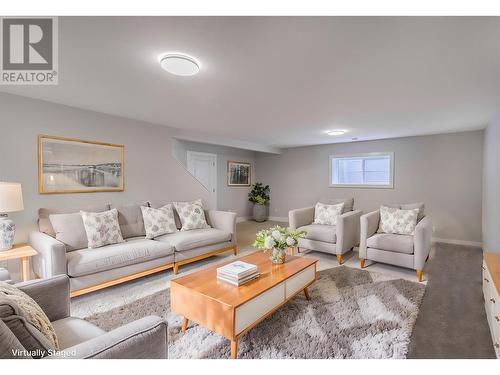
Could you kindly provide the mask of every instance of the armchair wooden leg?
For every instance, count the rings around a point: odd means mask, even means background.
[[[338,264],[341,265],[342,265],[343,260],[343,256],[341,255],[337,255]]]
[[[234,255],[237,255],[238,253],[238,247],[236,246],[234,246],[233,251]]]
[[[422,280],[423,274],[423,270],[416,269],[418,270],[416,270],[418,281],[421,282]]]
[[[174,274],[178,274],[179,270],[179,267],[177,263],[174,263],[173,272]]]
[[[360,267],[362,270],[365,266],[365,259],[360,259]]]

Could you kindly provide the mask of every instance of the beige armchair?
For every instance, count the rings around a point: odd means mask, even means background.
[[[343,263],[343,255],[359,244],[359,221],[362,214],[361,210],[353,210],[354,199],[338,199],[329,203],[336,204],[344,202],[344,211],[337,219],[337,225],[335,226],[314,224],[314,217],[315,207],[310,207],[291,210],[289,213],[289,224],[292,229],[303,230],[307,232],[306,238],[300,238],[298,244],[298,252],[303,249],[322,252],[336,255],[339,264]]]
[[[411,204],[407,205],[397,205],[401,208],[408,209],[420,207],[419,219],[413,235],[403,235],[397,234],[377,233],[379,226],[380,214],[379,210],[361,216],[360,223],[360,243],[359,250],[360,264],[361,268],[365,268],[365,261],[368,260],[399,266],[416,270],[418,281],[422,281],[423,269],[431,248],[432,226],[430,218],[424,215],[424,204]]]

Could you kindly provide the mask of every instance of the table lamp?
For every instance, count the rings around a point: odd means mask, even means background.
[[[0,251],[12,249],[15,232],[15,225],[12,220],[8,218],[7,213],[24,210],[21,184],[8,182],[0,182]]]

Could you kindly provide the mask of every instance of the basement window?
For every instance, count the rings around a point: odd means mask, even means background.
[[[329,163],[330,173],[330,187],[350,187],[373,188],[393,188],[394,160],[394,152],[381,152],[379,153],[351,154],[352,155],[330,155]]]

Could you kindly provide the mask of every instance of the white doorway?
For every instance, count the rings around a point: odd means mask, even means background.
[[[217,209],[217,155],[215,154],[191,151],[187,151],[187,169],[211,194],[213,207]]]

